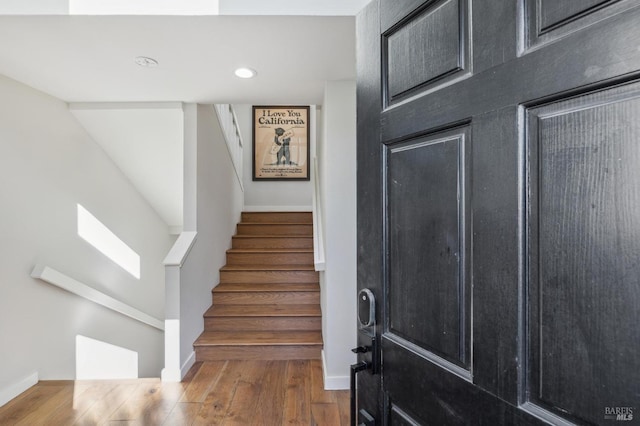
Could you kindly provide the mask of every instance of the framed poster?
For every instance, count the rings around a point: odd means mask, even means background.
[[[310,141],[309,106],[253,106],[253,180],[310,180]]]

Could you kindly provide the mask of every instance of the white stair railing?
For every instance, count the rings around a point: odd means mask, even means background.
[[[242,178],[243,170],[243,139],[239,128],[236,114],[231,104],[215,104],[214,107],[220,123],[232,161],[241,188],[243,188]]]
[[[318,162],[315,156],[312,163],[313,169],[312,177],[313,181],[313,191],[314,191],[312,203],[313,228],[314,236],[313,240],[314,252],[314,265],[316,271],[324,271],[326,266],[325,261],[324,234],[324,227],[322,211],[322,200],[320,188],[320,183],[318,171]]]

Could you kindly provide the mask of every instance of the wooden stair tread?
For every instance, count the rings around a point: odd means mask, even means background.
[[[211,291],[215,293],[236,292],[316,292],[320,291],[319,284],[315,283],[267,283],[263,284],[257,283],[221,283]]]
[[[276,212],[252,212],[246,211],[242,213],[241,219],[241,223],[252,222],[269,222],[288,223],[292,221],[299,223],[306,223],[313,224],[313,216],[311,211],[298,211]]]
[[[269,317],[261,316],[263,317],[235,317],[204,317],[205,331],[272,331],[279,330],[283,331],[288,330],[321,330],[321,316],[299,317],[279,317],[275,316]]]
[[[243,225],[263,225],[268,226],[279,225],[277,226],[286,225],[299,225],[312,226],[312,223],[306,222],[254,222],[250,222],[244,221],[240,223]]]
[[[219,271],[315,271],[314,265],[225,265]]]
[[[237,234],[246,235],[260,235],[262,234],[288,236],[293,235],[312,236],[313,229],[313,225],[309,223],[278,223],[256,222],[242,222],[237,224],[236,231]]]
[[[225,345],[258,346],[262,346],[267,345],[271,346],[290,345],[322,345],[322,335],[320,331],[306,330],[289,330],[287,331],[247,331],[243,332],[235,331],[206,331],[201,334],[194,344],[194,346],[221,346]]]
[[[236,234],[231,238],[262,238],[266,239],[273,238],[284,238],[286,239],[293,238],[295,239],[302,238],[310,239],[314,237],[311,235],[300,235],[296,234],[292,235],[270,234]]]
[[[311,212],[243,212],[241,220],[232,239],[232,247],[226,252],[227,264],[220,269],[220,282],[212,291],[213,304],[204,314],[205,330],[194,343],[197,360],[262,359],[290,360],[295,359],[320,359],[322,344],[319,274],[313,264],[313,220]]]
[[[321,317],[321,312],[320,306],[315,304],[306,304],[298,305],[292,304],[290,305],[213,305],[205,312],[204,317],[297,317]]]
[[[267,253],[271,254],[286,253],[313,253],[313,249],[309,248],[234,248],[227,250],[227,254],[228,253],[251,254],[256,253]]]

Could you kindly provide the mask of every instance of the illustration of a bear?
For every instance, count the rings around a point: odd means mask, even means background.
[[[277,160],[276,164],[280,165],[281,163],[284,156],[284,165],[291,165],[290,156],[290,146],[289,148],[291,137],[283,137],[285,134],[285,130],[282,128],[275,128],[275,134],[274,141],[276,145],[280,146],[280,149],[276,152]]]

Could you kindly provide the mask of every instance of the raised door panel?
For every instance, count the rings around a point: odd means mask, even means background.
[[[380,0],[380,24],[381,32],[385,32],[404,18],[413,12],[429,3],[433,3],[435,0],[404,0],[400,1],[394,0]]]
[[[541,425],[545,423],[477,386],[473,386],[468,380],[446,370],[431,362],[427,362],[418,354],[383,340],[385,358],[383,371],[386,394],[386,404],[388,415],[388,422],[380,422],[380,424],[402,425],[457,425],[461,426],[474,425],[515,425],[519,426],[534,425]]]
[[[640,261],[640,129],[640,83],[624,85],[528,110],[529,194],[529,303],[528,388],[531,402],[559,415],[567,415],[573,420],[600,423],[607,419],[608,409],[636,407],[640,388]]]
[[[568,0],[525,0],[525,13],[522,15],[524,19],[522,28],[524,32],[525,49],[535,48],[543,44],[557,40],[571,33],[578,31],[596,23],[615,16],[638,5],[636,0],[584,0],[580,1]]]
[[[470,136],[468,126],[405,143],[397,144],[387,148],[386,179],[389,266],[388,297],[388,331],[386,337],[421,352],[427,357],[435,356],[468,370],[470,364],[469,355],[470,337],[468,332],[470,303],[469,293],[468,260],[470,215],[467,207],[470,198],[468,180],[470,162],[467,156]]]
[[[445,0],[436,2],[429,2],[395,26],[383,35],[383,55],[386,60],[383,75],[385,99],[387,106],[416,92],[431,89],[469,71],[469,51],[467,9],[467,0]]]
[[[597,7],[601,7],[608,3],[612,3],[618,0],[583,0],[579,2],[563,0],[538,0],[539,20],[540,31],[543,32],[568,20],[573,19],[590,11]]]

